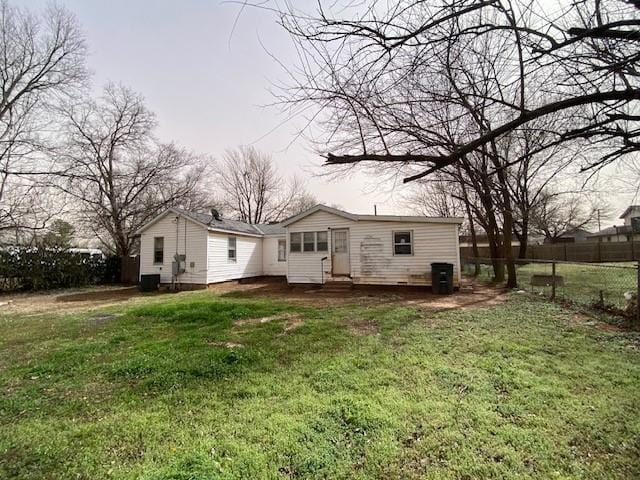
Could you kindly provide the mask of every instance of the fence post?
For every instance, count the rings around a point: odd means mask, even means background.
[[[556,294],[556,261],[552,262],[552,287],[551,300],[555,300]]]

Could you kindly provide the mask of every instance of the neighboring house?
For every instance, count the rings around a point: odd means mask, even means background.
[[[587,241],[590,235],[592,235],[591,232],[581,228],[574,228],[576,229],[571,229],[556,238],[544,238],[543,244],[572,243],[581,243]]]
[[[139,230],[141,251],[140,274],[160,274],[162,284],[177,283],[196,287],[219,282],[262,276],[286,276],[289,283],[324,283],[338,277],[359,284],[402,285],[431,285],[430,264],[434,262],[448,262],[454,264],[454,285],[459,286],[460,269],[458,233],[462,218],[443,218],[365,215],[356,215],[322,205],[318,205],[279,224],[250,225],[242,222],[220,218],[214,210],[211,214],[195,213],[173,208],[166,211]],[[173,272],[176,255],[180,262],[177,276]]]
[[[619,218],[624,220],[624,225],[609,227],[592,234],[588,235],[588,239],[593,242],[621,242],[640,241],[640,205],[632,205],[627,208]]]

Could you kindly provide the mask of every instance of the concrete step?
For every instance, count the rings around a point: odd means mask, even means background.
[[[322,289],[325,291],[346,291],[352,289],[353,285],[352,279],[348,278],[346,279],[342,279],[338,280],[334,279],[328,280],[323,284]]]

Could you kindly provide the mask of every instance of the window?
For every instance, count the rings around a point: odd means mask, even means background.
[[[286,260],[286,240],[284,239],[279,239],[278,242],[278,262],[285,262]]]
[[[291,233],[290,236],[290,251],[293,252],[301,252],[301,233]]]
[[[320,252],[327,252],[328,250],[328,232],[326,231],[321,231],[316,233],[317,237],[317,251]]]
[[[315,250],[315,232],[304,232],[303,235],[303,251],[306,252],[314,252]]]
[[[347,230],[333,230],[333,253],[348,253],[348,235]]]
[[[237,256],[236,241],[236,237],[228,237],[228,261],[232,262],[236,262]]]
[[[397,232],[393,232],[394,251],[394,255],[413,255],[412,244],[412,231],[399,231]]]
[[[164,258],[164,237],[154,237],[154,247],[153,264],[163,264]]]

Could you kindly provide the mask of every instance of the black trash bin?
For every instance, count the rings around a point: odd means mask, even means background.
[[[145,292],[153,292],[159,290],[160,278],[160,274],[145,274],[140,276],[140,283],[139,287],[140,291]]]
[[[453,264],[447,263],[431,263],[432,287],[432,292],[438,294],[453,294]]]

